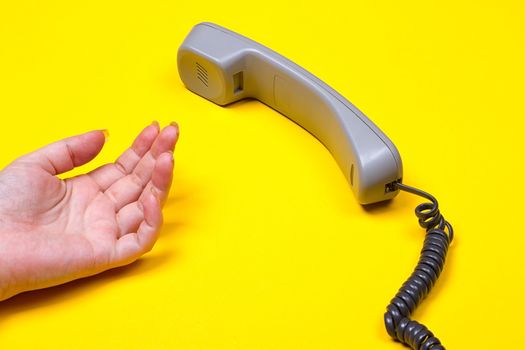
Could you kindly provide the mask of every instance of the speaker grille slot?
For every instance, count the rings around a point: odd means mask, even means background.
[[[206,69],[201,65],[197,62],[196,63],[196,76],[207,88],[208,86],[208,73]]]

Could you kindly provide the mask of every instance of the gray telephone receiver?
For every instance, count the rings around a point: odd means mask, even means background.
[[[453,237],[452,227],[439,212],[437,200],[429,194],[401,183],[402,175],[402,165],[399,153],[387,136],[360,111],[346,99],[326,84],[299,66],[275,52],[243,36],[212,23],[202,23],[195,26],[181,45],[178,52],[178,66],[180,77],[188,89],[217,104],[224,105],[246,98],[255,98],[283,114],[307,130],[326,146],[338,163],[360,203],[369,204],[394,198],[401,189],[424,197],[431,202],[419,205],[416,210],[420,225],[428,232],[418,265],[388,306],[385,315],[385,327],[391,336],[415,349],[444,349],[439,340],[423,325],[408,317],[428,293],[441,272],[447,251]]]
[[[243,36],[211,23],[201,23],[194,28],[179,49],[178,58],[178,65],[180,76],[188,89],[220,105],[225,105],[246,98],[254,98],[277,110],[307,130],[323,143],[335,158],[361,204],[368,204],[393,198],[399,192],[391,184],[402,179],[402,165],[400,156],[395,146],[381,130],[376,126],[360,111],[341,95],[317,78],[291,61],[271,50]]]

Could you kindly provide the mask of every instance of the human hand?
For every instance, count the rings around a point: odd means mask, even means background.
[[[102,150],[106,137],[104,131],[94,131],[62,140],[19,158],[0,172],[0,300],[6,299],[20,292],[48,287],[91,275],[133,262],[153,247],[162,224],[162,206],[171,186],[173,167],[173,150],[179,134],[178,127],[175,122],[161,130],[157,123],[153,123],[139,134],[131,147],[120,156],[115,163],[108,163],[88,173],[63,180],[55,176],[91,161]]]

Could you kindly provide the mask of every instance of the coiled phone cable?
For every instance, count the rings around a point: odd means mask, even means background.
[[[386,330],[390,336],[416,350],[439,350],[446,349],[427,327],[416,321],[410,319],[410,315],[420,303],[428,294],[442,271],[449,246],[453,239],[453,229],[450,223],[445,220],[439,211],[437,199],[428,193],[410,186],[398,182],[393,185],[399,189],[425,198],[430,201],[418,205],[415,210],[420,226],[426,230],[426,236],[418,263],[413,272],[399,290],[388,306],[384,318]]]

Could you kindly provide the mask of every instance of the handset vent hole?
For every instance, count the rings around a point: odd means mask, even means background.
[[[208,73],[206,69],[201,65],[197,62],[196,63],[196,76],[207,88],[208,86]]]

